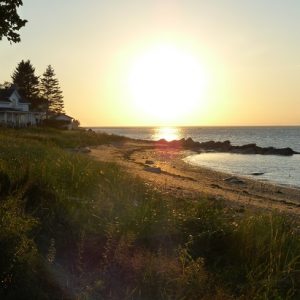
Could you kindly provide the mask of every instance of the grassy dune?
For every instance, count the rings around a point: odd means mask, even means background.
[[[70,148],[122,141],[120,137],[77,131],[61,131],[46,129],[14,130],[2,129],[0,136],[0,299],[7,299],[300,299],[300,244],[299,231],[293,221],[279,214],[245,215],[241,217],[237,212],[209,199],[189,200],[164,196],[147,188],[139,179],[133,178],[114,164],[96,162],[87,156],[69,151]]]

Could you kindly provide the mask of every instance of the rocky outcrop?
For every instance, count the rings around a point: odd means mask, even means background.
[[[273,155],[277,155],[290,156],[294,154],[300,154],[300,153],[295,151],[289,147],[285,148],[263,147],[258,146],[254,143],[240,146],[236,146],[232,145],[230,141],[228,140],[222,142],[220,141],[214,142],[216,141],[198,142],[195,141],[191,138],[186,138],[188,139],[174,140],[169,142],[164,139],[162,139],[156,142],[158,146],[160,145],[167,146],[171,148],[179,148],[188,149],[196,151],[207,151],[224,152],[231,153],[250,154]]]

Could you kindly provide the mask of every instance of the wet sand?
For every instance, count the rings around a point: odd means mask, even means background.
[[[170,194],[178,199],[182,198],[199,199],[204,196],[210,199],[214,199],[224,201],[230,206],[243,210],[250,209],[258,209],[275,210],[297,216],[300,216],[300,189],[285,187],[266,182],[241,177],[230,180],[231,175],[215,171],[205,168],[192,166],[184,162],[183,158],[193,153],[187,150],[170,148],[166,146],[159,146],[153,142],[139,141],[132,140],[122,143],[117,143],[90,148],[92,149],[90,155],[97,160],[116,163],[123,167],[128,172],[134,176],[140,177],[144,182],[152,188],[156,189],[165,194]]]

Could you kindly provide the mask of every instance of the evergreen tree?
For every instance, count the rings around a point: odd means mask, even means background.
[[[31,103],[31,109],[41,109],[42,100],[39,96],[39,78],[35,74],[35,69],[29,60],[26,61],[22,60],[18,65],[16,69],[11,77],[14,83],[19,89],[20,94],[29,102]]]
[[[41,79],[41,95],[45,100],[47,102],[48,108],[47,112],[56,114],[63,113],[64,111],[64,106],[62,92],[60,88],[58,80],[55,76],[54,70],[51,65],[49,65],[43,75]]]

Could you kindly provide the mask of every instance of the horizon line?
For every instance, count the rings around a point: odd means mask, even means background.
[[[85,125],[80,127],[85,128],[92,128],[90,127],[97,128],[134,128],[141,127],[139,128],[166,127],[164,128],[177,127],[300,127],[300,124],[291,124],[277,125],[271,124],[273,125]]]

